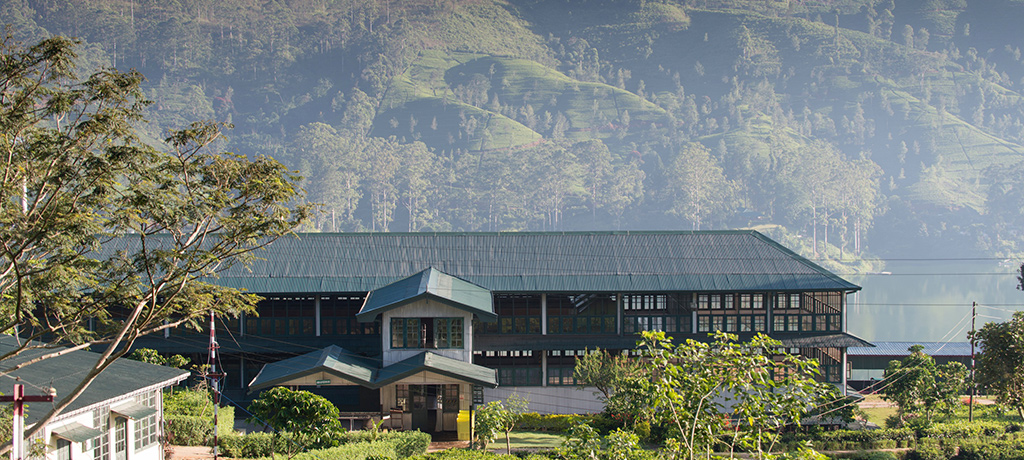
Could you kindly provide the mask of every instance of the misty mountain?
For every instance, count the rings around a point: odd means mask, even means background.
[[[195,119],[213,119],[234,125],[218,148],[250,155],[271,155],[301,172],[310,200],[323,205],[308,231],[497,231],[757,228],[827,265],[846,264],[848,270],[877,270],[861,256],[965,255],[1003,257],[1019,254],[1024,194],[1024,62],[1021,57],[1024,0],[751,1],[473,0],[307,0],[256,2],[249,0],[11,0],[0,6],[0,17],[15,38],[29,44],[51,33],[79,37],[82,74],[107,66],[138,69],[148,77],[149,123],[140,128],[151,141]]]

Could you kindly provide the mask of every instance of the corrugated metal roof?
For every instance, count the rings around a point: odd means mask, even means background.
[[[118,359],[99,375],[96,379],[63,413],[68,413],[110,400],[121,399],[128,394],[145,389],[173,385],[187,378],[190,372],[184,370],[126,359]],[[52,387],[56,389],[58,399],[72,393],[90,367],[95,364],[100,355],[93,352],[79,350],[43,360],[10,372],[6,376],[19,379],[25,384],[27,393],[38,394],[41,388]],[[32,349],[0,362],[0,366],[6,369],[35,358],[59,350],[49,349]],[[26,423],[33,423],[46,413],[49,404],[26,404]],[[9,335],[0,335],[0,353],[6,353],[16,349],[17,340]]]
[[[487,322],[497,322],[497,316],[494,311],[492,295],[489,290],[439,271],[431,267],[416,274],[370,292],[356,317],[359,322],[372,322],[380,313],[426,298],[434,299],[451,306],[475,314],[481,320]]]
[[[371,386],[379,364],[378,360],[358,356],[338,346],[332,345],[325,348],[265,365],[249,384],[249,391],[275,386],[294,379],[321,372],[334,375],[365,386]]]
[[[376,389],[404,378],[425,371],[429,371],[459,379],[472,383],[497,387],[496,372],[492,369],[425,351],[381,369],[380,360],[356,356],[341,348],[333,345],[323,349],[273,363],[266,364],[249,385],[249,391],[285,384],[293,380],[322,372],[335,375],[365,387]]]
[[[877,356],[900,357],[908,356],[910,354],[908,349],[915,345],[919,345],[924,346],[923,353],[930,356],[967,357],[971,356],[971,346],[969,342],[871,342],[876,346],[872,348],[862,347],[852,347],[847,350],[848,356]]]
[[[222,272],[216,283],[259,293],[369,292],[431,267],[496,292],[564,292],[779,291],[854,291],[860,288],[789,250],[754,230],[732,231],[515,233],[379,233],[301,234],[280,239],[255,255],[260,258],[247,267],[236,266]],[[128,237],[104,246],[105,252],[132,242]]]
[[[395,363],[380,370],[374,385],[378,388],[424,371],[429,371],[479,385],[494,388],[498,386],[496,371],[490,368],[424,351],[404,360]]]

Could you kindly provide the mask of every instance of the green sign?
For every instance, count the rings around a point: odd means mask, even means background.
[[[329,385],[331,382],[331,380],[327,379],[322,379],[320,380],[316,380],[315,384],[319,386],[320,385]]]

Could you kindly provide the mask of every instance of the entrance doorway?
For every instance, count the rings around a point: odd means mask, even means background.
[[[457,430],[457,419],[459,408],[459,384],[404,385],[400,384],[395,386],[397,399],[400,404],[405,401],[404,409],[411,419],[405,419],[408,423],[407,428],[432,433]],[[408,394],[408,400],[403,399]]]

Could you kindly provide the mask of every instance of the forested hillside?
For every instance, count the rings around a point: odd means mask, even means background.
[[[51,33],[78,37],[81,74],[106,66],[138,69],[148,77],[149,123],[141,128],[149,139],[196,119],[213,119],[234,125],[218,148],[251,155],[271,155],[301,172],[310,200],[323,206],[307,231],[428,231],[712,229],[756,227],[830,266],[840,260],[856,269],[878,269],[856,261],[863,256],[963,255],[1002,257],[1024,253],[1018,229],[1024,224],[1024,62],[1021,58],[1024,0],[821,0],[817,1],[607,0],[9,0],[0,5],[0,19],[16,39],[29,44]]]

